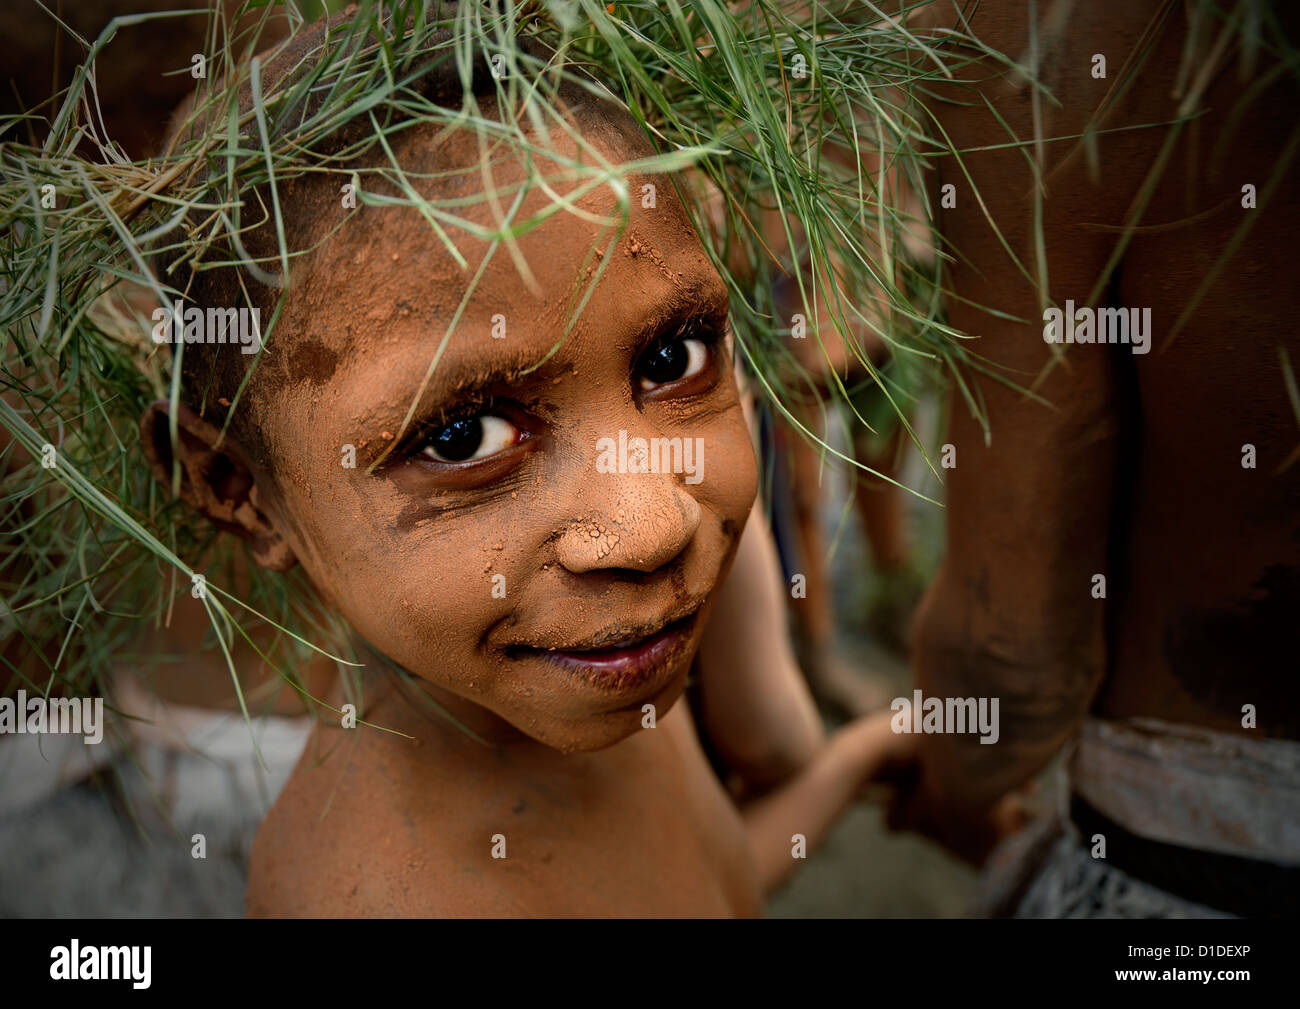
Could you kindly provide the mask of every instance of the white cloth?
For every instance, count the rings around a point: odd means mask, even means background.
[[[1090,841],[1079,836],[1067,813],[1070,794],[1077,793],[1098,811],[1136,836],[1179,846],[1285,864],[1300,864],[1300,742],[1235,735],[1148,719],[1117,721],[1088,719],[1068,749],[1056,780],[1057,812],[1003,843],[992,855],[982,877],[974,909],[977,914],[1036,918],[1079,917],[1152,918],[1227,917],[1232,916],[1154,887],[1093,856]]]

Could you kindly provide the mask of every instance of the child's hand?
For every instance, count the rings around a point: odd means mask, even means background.
[[[908,782],[917,757],[917,746],[915,733],[895,733],[891,728],[892,712],[882,711],[856,719],[839,729],[833,737],[855,754],[860,773],[858,782],[859,798],[883,799],[878,786],[904,784]]]
[[[790,857],[791,836],[797,833],[805,837],[808,851],[814,850],[847,807],[862,796],[863,788],[873,782],[888,780],[913,763],[914,736],[892,732],[889,711],[856,719],[833,733],[811,761],[798,775],[773,791],[742,806],[753,851],[765,892],[771,892],[799,863]]]

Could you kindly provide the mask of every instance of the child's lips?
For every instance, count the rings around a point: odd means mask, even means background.
[[[652,634],[618,640],[614,644],[599,648],[544,649],[526,648],[527,653],[542,657],[603,687],[621,689],[640,687],[655,679],[657,674],[666,674],[676,663],[672,662],[689,639],[698,610],[668,624]]]

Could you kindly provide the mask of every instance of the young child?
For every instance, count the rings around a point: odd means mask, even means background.
[[[727,295],[667,177],[632,177],[658,188],[653,208],[635,201],[622,236],[598,223],[616,212],[612,191],[538,179],[517,149],[483,153],[473,132],[414,125],[387,138],[412,187],[428,199],[464,193],[468,215],[490,230],[517,193],[521,220],[570,195],[575,203],[516,240],[534,282],[526,282],[513,255],[492,256],[445,346],[439,344],[490,242],[457,235],[468,269],[462,271],[417,208],[369,206],[339,229],[336,176],[292,181],[277,193],[291,245],[315,250],[295,262],[275,334],[222,435],[223,415],[247,363],[238,346],[185,347],[185,402],[171,418],[166,400],[152,404],[141,421],[143,444],[164,483],[179,462],[182,495],[221,527],[248,539],[259,562],[278,571],[302,564],[323,600],[353,627],[370,652],[357,727],[321,724],[256,839],[246,907],[253,915],[751,915],[902,745],[883,718],[850,724],[777,787],[738,807],[711,768],[683,692],[754,504],[757,468],[733,370]],[[615,165],[654,153],[632,118],[583,90],[564,88],[565,116],[533,158],[582,159],[587,144]],[[738,725],[730,710],[763,710],[747,692],[785,681],[757,661],[716,681],[702,666],[704,729],[720,752],[743,752],[784,716]],[[684,472],[622,472],[608,447],[639,438],[681,439]],[[773,597],[766,613],[729,608],[725,636],[769,638],[782,617]],[[231,304],[236,282],[225,270],[196,274],[186,297],[198,306]],[[278,63],[291,66],[321,40],[309,31]],[[590,282],[590,299],[566,337],[575,289]],[[598,281],[593,269],[612,241],[616,250]],[[429,93],[449,85],[435,73]]]

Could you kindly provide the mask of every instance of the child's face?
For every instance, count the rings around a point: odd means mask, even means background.
[[[517,243],[537,282],[531,291],[503,247],[490,261],[422,396],[419,391],[447,326],[488,246],[454,235],[470,266],[461,271],[417,211],[367,207],[318,253],[296,283],[277,332],[282,350],[256,404],[270,455],[270,475],[258,474],[259,500],[318,586],[367,640],[415,674],[490,711],[516,728],[563,751],[609,746],[641,726],[646,703],[662,716],[680,693],[714,593],[728,567],[756,491],[755,464],[724,338],[728,297],[666,177],[633,178],[631,220],[570,337],[563,337],[573,295],[592,247],[606,252],[616,233],[560,211]],[[679,472],[618,472],[622,437],[635,461],[635,439],[682,439]],[[419,139],[402,161],[408,170],[433,170],[454,157],[477,158],[476,147],[451,141],[433,157]],[[611,129],[587,134],[613,160],[635,156]],[[614,213],[613,195],[605,187],[578,204],[593,213]],[[493,167],[499,188],[524,178],[516,160]],[[518,219],[550,204],[549,197],[533,189]],[[641,206],[644,183],[656,185],[653,209]],[[409,406],[419,399],[411,426],[396,440]],[[482,204],[472,214],[488,225],[492,212]],[[397,446],[373,472],[369,466],[396,441]],[[497,198],[503,214],[514,199],[509,191]]]

